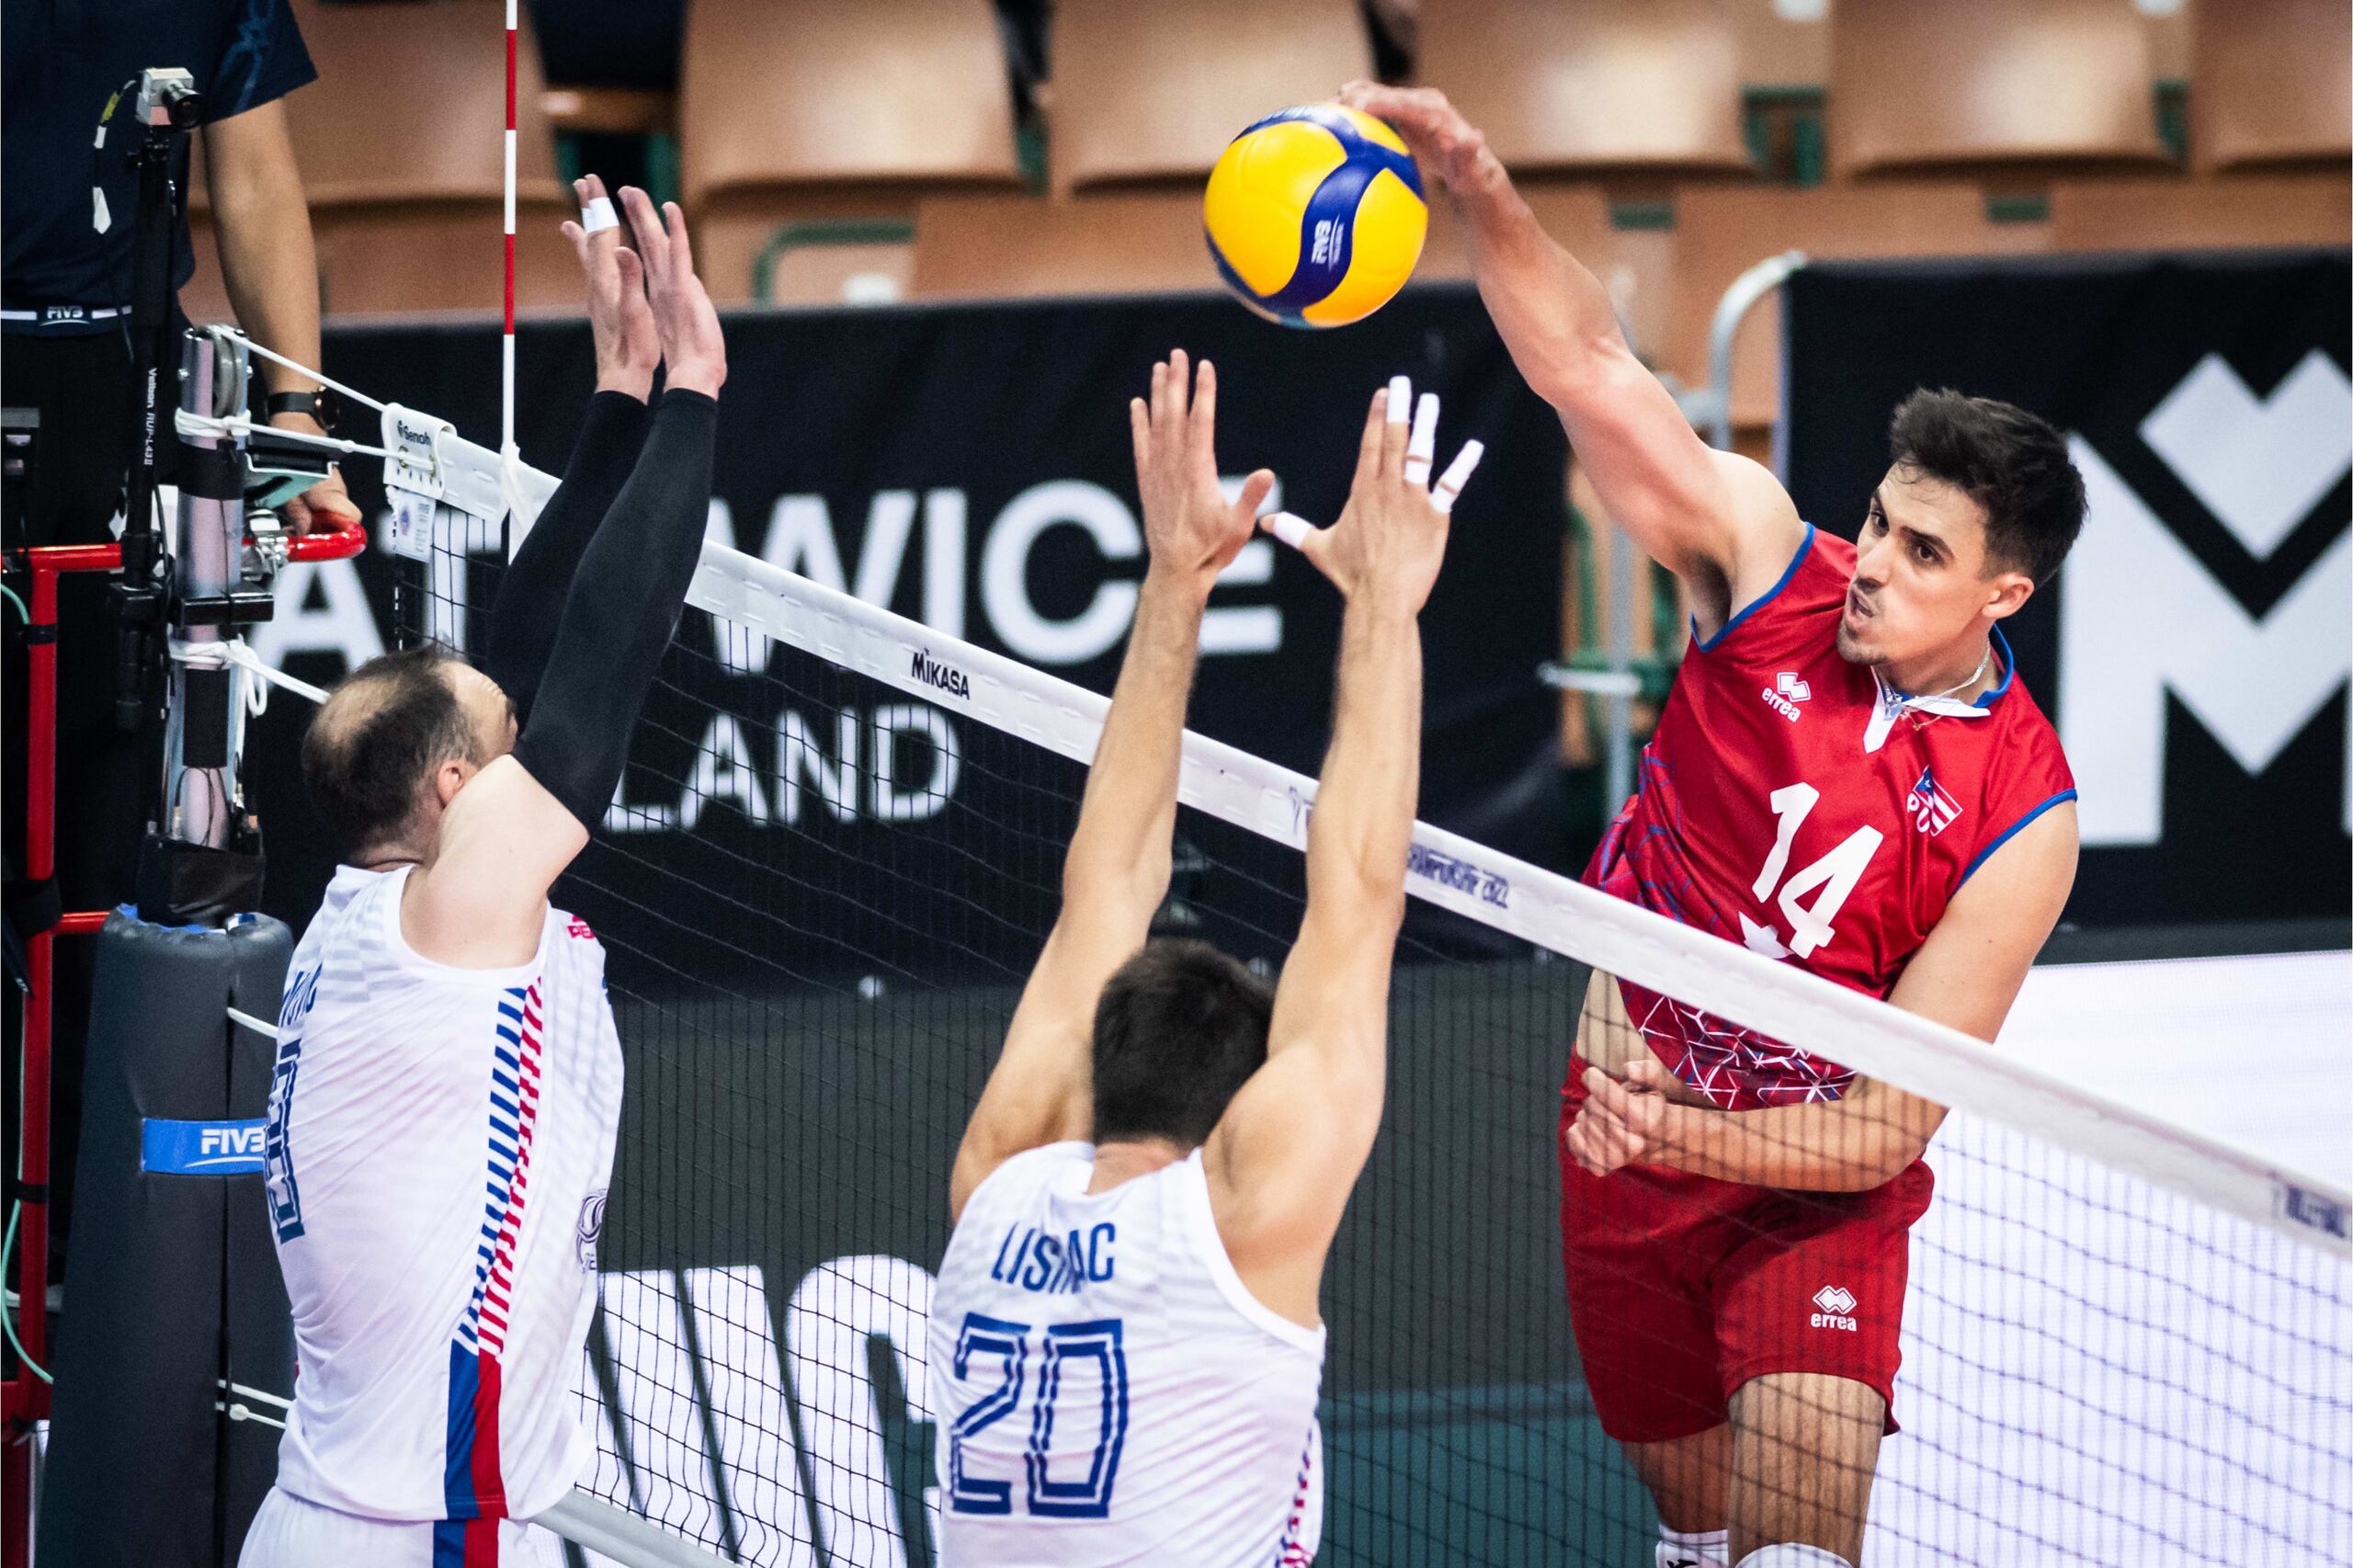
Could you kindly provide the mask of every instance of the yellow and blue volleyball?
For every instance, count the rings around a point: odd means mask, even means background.
[[[1427,236],[1427,210],[1418,172],[1401,138],[1383,121],[1339,104],[1290,108],[1254,123],[1234,138],[1213,166],[1204,199],[1204,222],[1209,247],[1221,276],[1245,305],[1272,320],[1294,326],[1332,327],[1360,320],[1388,301],[1411,275]]]

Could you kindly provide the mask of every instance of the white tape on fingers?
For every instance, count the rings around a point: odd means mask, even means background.
[[[1435,437],[1439,408],[1438,394],[1424,392],[1416,406],[1404,465],[1404,476],[1410,483],[1427,483],[1434,461]]]
[[[1392,377],[1389,384],[1385,415],[1387,424],[1401,425],[1407,423],[1412,397],[1410,379],[1403,375]]]
[[[1433,504],[1441,514],[1450,514],[1456,501],[1483,454],[1483,443],[1474,439],[1465,444],[1439,479],[1433,492]]]
[[[582,215],[582,228],[585,233],[591,233],[619,227],[619,220],[613,204],[609,198],[601,196],[593,199],[584,206]]]
[[[1268,516],[1266,520],[1268,530],[1279,540],[1294,550],[1303,550],[1305,540],[1314,531],[1313,526],[1305,519],[1289,512],[1279,511]]]

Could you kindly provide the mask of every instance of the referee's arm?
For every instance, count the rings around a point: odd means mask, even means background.
[[[222,278],[241,327],[258,343],[301,364],[317,365],[322,358],[318,273],[312,227],[282,100],[272,100],[204,127],[205,165]],[[360,520],[338,473],[331,473],[287,507],[289,524],[305,533],[318,521],[349,524]],[[270,392],[316,392],[317,381],[286,365],[265,363],[261,371]],[[271,416],[271,423],[304,433],[325,433],[309,415],[290,412]]]

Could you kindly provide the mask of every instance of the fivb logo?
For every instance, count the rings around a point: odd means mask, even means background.
[[[187,1176],[228,1176],[263,1172],[267,1131],[263,1119],[217,1120],[176,1120],[150,1118],[143,1120],[142,1131],[142,1169],[147,1173]]]
[[[2339,517],[2334,541],[2264,616],[2252,616],[2080,434],[2070,440],[2090,502],[2086,527],[2066,569],[2061,597],[2060,729],[2081,789],[2080,828],[2086,845],[2151,845],[2162,837],[2167,693],[2178,699],[2248,775],[2260,774],[2353,674],[2353,538]],[[2141,423],[2139,436],[2256,562],[2268,560],[2335,490],[2353,461],[2353,385],[2328,355],[2314,348],[2266,396],[2257,396],[2219,354],[2208,354]],[[2353,832],[2353,766],[2347,766],[2341,821]]]

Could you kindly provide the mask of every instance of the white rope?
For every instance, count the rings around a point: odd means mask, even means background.
[[[291,1410],[294,1402],[278,1395],[223,1379],[215,1381],[217,1389],[284,1410]]]
[[[251,353],[300,372],[346,398],[381,413],[386,409],[385,404],[326,376],[314,369],[266,348],[241,331],[225,327],[221,329],[226,335],[244,345]]]
[[[354,454],[387,459],[398,456],[386,448],[337,437],[278,427],[241,415],[222,417],[195,415],[183,409],[176,415],[176,430],[184,437],[231,437],[260,431],[280,438],[347,455]]]
[[[224,1412],[232,1422],[252,1422],[283,1431],[287,1423],[254,1410],[242,1403],[227,1403],[216,1401],[214,1408],[218,1412]]]
[[[168,645],[169,656],[175,661],[194,668],[214,669],[233,666],[251,673],[264,681],[285,688],[314,703],[324,703],[330,695],[326,690],[276,669],[256,654],[240,637],[211,642],[192,642],[173,639]],[[257,684],[248,687],[248,710],[256,716],[267,710],[267,690]]]
[[[227,1018],[232,1022],[245,1028],[266,1036],[275,1040],[279,1033],[277,1026],[257,1017],[229,1006],[225,1010]]]

